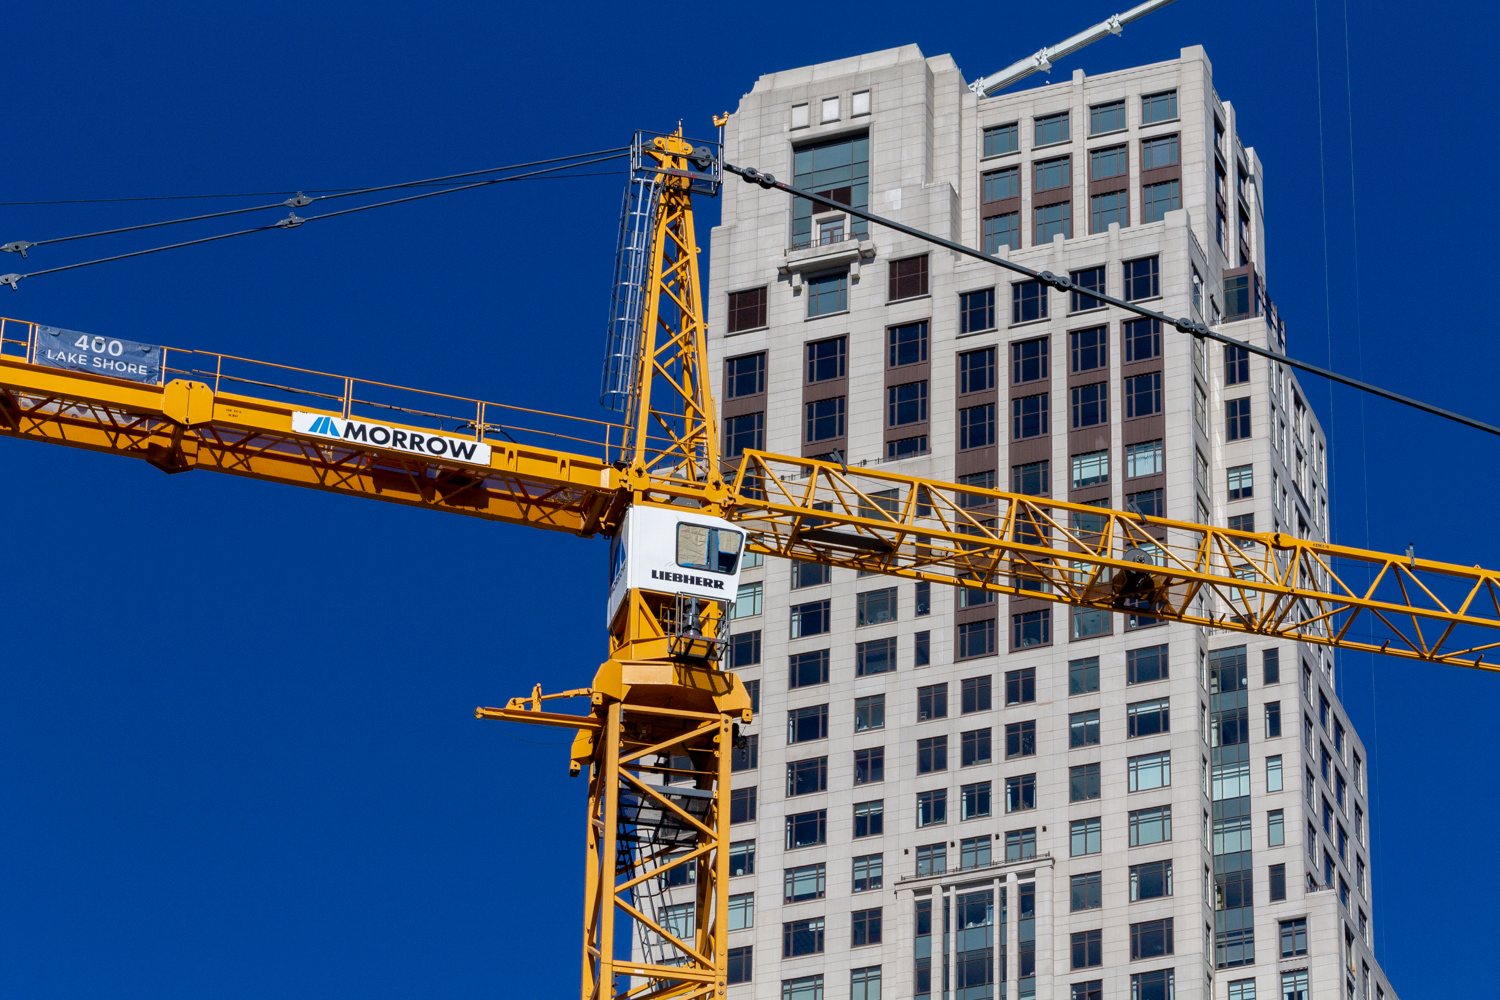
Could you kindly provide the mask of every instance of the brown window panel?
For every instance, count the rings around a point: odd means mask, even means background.
[[[767,313],[768,291],[766,287],[762,287],[729,293],[726,331],[731,334],[767,326]]]
[[[894,301],[923,296],[929,294],[928,271],[928,255],[924,254],[914,257],[891,261],[888,268],[889,275],[888,301]]]

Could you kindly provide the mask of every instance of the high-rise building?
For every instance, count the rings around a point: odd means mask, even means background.
[[[1333,657],[1318,647],[1107,612],[775,561],[747,569],[734,611],[732,663],[758,698],[757,719],[735,761],[730,1000],[967,1000],[1396,998],[1373,956],[1366,753],[1335,694]],[[965,258],[822,207],[730,179],[711,244],[710,345],[728,455],[751,446],[1087,504],[1239,528],[1327,538],[1326,439],[1292,371]],[[968,89],[954,60],[906,47],[762,76],[725,127],[725,158],[870,211],[1281,351],[1286,331],[1268,294],[1262,163],[1237,135],[1235,109],[1215,92],[1208,56],[1196,46],[1170,61],[981,99]]]

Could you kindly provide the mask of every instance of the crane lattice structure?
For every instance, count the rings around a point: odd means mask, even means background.
[[[614,382],[607,370],[605,392],[622,404],[624,424],[584,419],[196,350],[165,349],[160,379],[153,384],[48,366],[38,355],[43,326],[0,319],[0,435],[143,459],[165,472],[212,471],[578,535],[618,536],[631,510],[691,510],[726,520],[743,532],[750,551],[917,580],[1192,623],[1204,627],[1487,670],[1500,638],[1500,573],[1485,569],[1110,510],[759,450],[721,456],[708,368],[692,197],[719,190],[718,150],[685,140],[679,133],[636,137],[626,216],[647,219],[645,240],[621,244],[639,258],[623,271],[636,285],[635,306],[611,315]],[[581,972],[583,999],[722,997],[726,985],[730,751],[752,710],[746,688],[720,664],[728,602],[687,603],[670,588],[631,590],[610,623],[609,655],[588,687],[545,693],[541,688],[477,715],[572,730],[571,770],[588,773],[587,873]],[[693,921],[665,923],[653,900],[684,865],[694,868]],[[622,915],[644,933],[639,957],[625,958]]]

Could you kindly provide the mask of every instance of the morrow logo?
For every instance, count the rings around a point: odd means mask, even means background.
[[[326,416],[319,416],[308,429],[309,433],[337,438],[341,437],[333,418]]]
[[[350,445],[368,445],[397,452],[482,466],[490,465],[491,447],[483,442],[385,425],[298,411],[292,413],[292,431],[338,440]]]

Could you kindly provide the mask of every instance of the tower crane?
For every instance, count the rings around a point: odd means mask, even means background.
[[[717,144],[691,141],[674,134],[636,133],[617,260],[602,397],[625,414],[623,423],[589,420],[196,350],[137,344],[15,320],[0,320],[0,435],[145,460],[166,473],[217,472],[577,535],[609,537],[608,654],[586,687],[530,692],[476,716],[571,730],[570,771],[588,776],[581,997],[722,997],[726,988],[730,751],[753,713],[747,689],[724,664],[728,616],[746,551],[1091,608],[1120,609],[1225,630],[1480,669],[1500,641],[1500,574],[1492,570],[1110,510],[809,458],[753,450],[723,456],[710,381],[693,200],[718,194],[725,169]],[[652,904],[669,878],[690,866],[695,887],[691,932],[665,925]],[[631,924],[649,932],[652,948],[634,957],[625,945]],[[729,168],[764,187],[787,187],[749,169]]]

